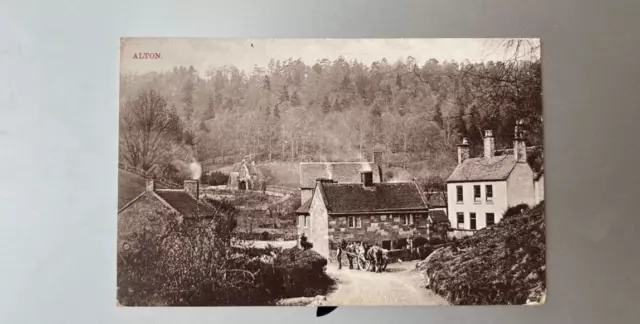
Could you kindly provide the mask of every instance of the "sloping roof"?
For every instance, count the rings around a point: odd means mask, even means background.
[[[242,162],[238,162],[233,164],[230,172],[239,172],[242,165]]]
[[[449,220],[444,211],[440,210],[430,210],[428,213],[429,217],[431,218],[434,223],[441,222],[449,222]]]
[[[324,178],[334,180],[338,182],[352,183],[361,181],[360,174],[364,166],[369,166],[371,171],[373,169],[373,179],[374,183],[380,183],[380,176],[376,166],[371,162],[305,162],[300,164],[300,188],[311,188],[315,187],[316,178]]]
[[[301,207],[296,210],[296,214],[309,214],[309,210],[311,205],[312,199],[310,199],[301,206]]]
[[[506,180],[509,175],[515,167],[516,162],[512,155],[505,155],[503,156],[496,156],[489,158],[483,158],[485,157],[467,159],[457,166],[447,180],[447,182],[483,181],[495,181]]]
[[[156,190],[155,192],[158,196],[186,218],[207,217],[215,214],[215,210],[210,206],[196,200],[193,196],[182,190]]]
[[[370,187],[366,187],[359,183],[331,183],[325,182],[321,184],[321,193],[325,201],[327,208],[329,214],[341,214],[369,212],[376,212],[410,210],[427,210],[428,208],[423,199],[422,194],[415,183],[410,182],[406,183],[377,183]]]
[[[431,195],[426,195],[426,198],[427,204],[430,208],[439,207],[445,207],[446,203],[442,194],[429,194]]]

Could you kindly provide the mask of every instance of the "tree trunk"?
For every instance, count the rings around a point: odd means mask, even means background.
[[[268,129],[268,142],[269,140],[268,148],[269,146],[268,157],[270,163],[272,160],[272,139],[271,128],[269,124]]]
[[[359,152],[359,158],[362,159],[363,159],[362,153],[363,143],[363,131],[362,127],[363,125],[361,123],[360,128],[360,135]]]
[[[295,138],[293,134],[292,133],[291,140],[291,162],[294,162],[294,152],[295,142]]]

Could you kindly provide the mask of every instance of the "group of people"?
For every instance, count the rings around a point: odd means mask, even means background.
[[[342,269],[342,258],[346,255],[350,270],[354,268],[353,262],[356,261],[356,269],[361,269],[360,261],[362,260],[366,261],[370,264],[369,269],[363,269],[381,273],[387,267],[388,260],[386,251],[376,244],[370,245],[367,243],[349,243],[343,238],[338,245],[337,256],[338,268]]]

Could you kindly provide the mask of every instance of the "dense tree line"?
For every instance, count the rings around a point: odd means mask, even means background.
[[[169,72],[121,76],[121,115],[131,117],[121,122],[121,159],[145,169],[175,159],[175,155],[192,156],[206,164],[220,165],[236,162],[240,156],[251,154],[259,161],[353,160],[369,156],[375,145],[383,144],[389,162],[429,161],[435,173],[449,171],[455,164],[455,147],[464,136],[472,143],[472,154],[480,154],[484,129],[491,128],[496,136],[496,149],[512,147],[513,126],[518,119],[525,120],[528,145],[542,145],[541,67],[539,58],[521,60],[525,47],[522,41],[505,42],[502,47],[515,50],[512,57],[500,62],[475,63],[429,60],[421,64],[411,57],[392,63],[383,58],[369,65],[340,58],[333,61],[323,59],[310,66],[300,60],[272,61],[265,67],[246,73],[233,66],[224,66],[199,73],[192,67],[176,67]],[[151,116],[133,112],[154,99],[162,114]],[[151,117],[159,118],[162,128],[144,127]],[[137,117],[143,131],[133,132],[134,126]],[[166,154],[148,153],[155,148]],[[526,51],[537,50],[536,46],[528,46]]]

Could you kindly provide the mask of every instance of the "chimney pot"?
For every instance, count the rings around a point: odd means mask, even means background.
[[[485,130],[484,143],[484,157],[487,158],[492,158],[494,155],[495,148],[495,144],[492,132],[492,130]]]
[[[527,163],[527,153],[526,144],[524,140],[523,132],[522,127],[524,121],[520,120],[516,123],[514,130],[514,158],[517,163]]]
[[[147,192],[151,192],[155,191],[155,181],[152,179],[147,179],[146,182],[146,190]]]
[[[184,191],[191,195],[196,199],[199,199],[199,181],[197,180],[185,180],[184,183]]]
[[[465,160],[469,158],[469,146],[467,138],[463,138],[463,139],[462,143],[458,145],[458,164],[460,164]]]

